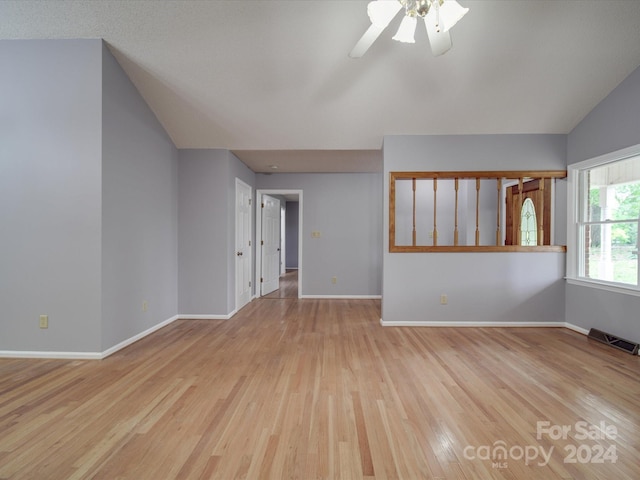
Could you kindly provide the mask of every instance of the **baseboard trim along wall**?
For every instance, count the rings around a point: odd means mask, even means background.
[[[78,352],[20,351],[0,350],[0,358],[64,359],[95,360],[103,359],[168,325],[179,319],[190,320],[228,320],[236,314],[235,310],[227,315],[199,315],[181,314],[170,318],[102,352]],[[387,327],[563,327],[584,335],[588,335],[588,330],[566,322],[438,322],[430,321],[408,322],[386,322],[380,318],[380,325]],[[379,299],[381,296],[305,296],[301,298],[362,299]]]
[[[99,360],[103,358],[102,353],[96,352],[71,352],[37,351],[14,351],[0,350],[0,358],[21,358],[44,359],[65,359],[69,360],[73,359],[86,360]]]
[[[179,314],[177,317],[182,320],[227,320],[234,316],[237,312],[237,310],[234,310],[228,314],[224,315],[195,314]]]
[[[120,350],[166,326],[170,324],[179,319],[179,316],[174,316],[132,337],[106,350],[101,354],[101,358],[105,358]]]
[[[588,329],[585,329],[581,327],[565,322],[564,325],[565,327],[578,333],[580,333],[584,335],[588,335],[589,331]]]
[[[72,352],[40,351],[0,351],[0,358],[29,358],[52,359],[70,359],[93,360],[101,360],[166,326],[179,319],[179,316],[174,316],[134,336],[119,343],[102,352]]]
[[[381,326],[397,327],[485,327],[556,327],[567,328],[578,333],[588,335],[588,330],[578,326],[565,322],[481,322],[441,321],[418,321],[414,322],[408,321],[385,321],[380,319]]]
[[[358,300],[369,299],[382,299],[381,295],[301,295],[300,298],[305,299],[354,299]]]

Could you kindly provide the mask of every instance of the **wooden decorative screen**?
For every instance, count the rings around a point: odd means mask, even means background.
[[[478,171],[474,172],[391,172],[389,195],[389,252],[446,252],[551,251],[558,252],[567,251],[565,246],[551,245],[551,219],[553,182],[558,178],[566,178],[566,171]],[[527,210],[525,217],[528,222],[535,222],[535,226],[522,224],[522,208],[524,204]],[[527,229],[536,228],[535,235]],[[536,244],[531,245],[533,237]]]

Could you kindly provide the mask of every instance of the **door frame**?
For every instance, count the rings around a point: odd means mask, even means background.
[[[272,195],[297,195],[299,204],[298,221],[298,298],[301,298],[302,293],[303,243],[303,191],[300,189],[256,189],[255,211],[256,225],[254,233],[254,245],[256,246],[255,263],[256,267],[255,274],[255,293],[256,297],[260,297],[261,256],[261,251],[259,243],[262,230],[262,219],[261,206],[263,194]]]

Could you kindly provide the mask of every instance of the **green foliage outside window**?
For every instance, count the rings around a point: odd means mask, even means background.
[[[625,220],[638,219],[640,212],[640,182],[636,183],[623,184],[615,186],[615,199],[618,207],[612,210],[613,214],[606,220]],[[634,223],[621,224],[616,224],[612,229],[612,243],[619,245],[637,246],[637,225]],[[590,202],[591,220],[596,221],[600,220],[600,190],[597,186],[590,189]],[[599,246],[599,236],[595,235],[592,238],[592,246]]]

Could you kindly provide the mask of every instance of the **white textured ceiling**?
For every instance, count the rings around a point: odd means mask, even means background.
[[[353,60],[346,55],[369,25],[365,0],[106,1],[94,0],[52,1],[0,0],[0,38],[103,38],[179,148],[228,148],[257,171],[269,171],[268,165],[281,164],[279,171],[370,171],[380,169],[380,148],[384,134],[569,133],[588,112],[640,64],[640,0],[458,0],[471,11],[451,30],[454,47],[442,57],[432,57],[424,29],[418,28],[413,46],[392,41],[400,15],[361,59]]]

